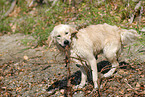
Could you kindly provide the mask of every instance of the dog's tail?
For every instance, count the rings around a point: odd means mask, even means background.
[[[132,42],[140,37],[140,36],[137,32],[136,30],[130,29],[132,30],[121,29],[121,34],[120,32],[121,37],[121,41],[123,45],[126,45]]]

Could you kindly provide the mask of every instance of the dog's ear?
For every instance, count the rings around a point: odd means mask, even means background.
[[[77,38],[76,34],[78,33],[77,29],[75,28],[78,26],[74,25],[70,25],[71,29],[71,38],[76,37]]]
[[[52,31],[48,37],[48,41],[47,39],[48,43],[48,46],[49,48],[54,41],[55,40],[54,35],[54,31]]]
[[[48,41],[47,39],[48,43],[48,44],[49,49],[51,45],[53,41],[53,40],[51,36],[48,36]]]
[[[76,37],[77,39],[76,33],[77,35],[78,31],[76,31],[71,34],[71,38]]]

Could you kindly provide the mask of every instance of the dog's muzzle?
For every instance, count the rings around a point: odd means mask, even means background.
[[[62,47],[64,48],[68,45],[69,46],[70,45],[70,41],[69,40],[65,40]]]
[[[66,40],[62,43],[64,44],[58,44],[63,48],[65,48],[67,45],[70,46],[70,41],[68,40]]]

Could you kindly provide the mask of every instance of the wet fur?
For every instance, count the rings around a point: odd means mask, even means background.
[[[71,44],[71,57],[78,57],[86,61],[89,65],[92,71],[92,75],[94,86],[94,88],[98,88],[97,80],[98,80],[97,62],[95,57],[99,54],[102,53],[103,53],[106,58],[112,65],[112,69],[105,74],[104,73],[104,77],[109,77],[114,73],[116,69],[119,64],[117,61],[118,58],[124,45],[128,44],[134,40],[138,35],[136,31],[134,30],[128,30],[119,28],[116,26],[112,26],[105,23],[104,24],[92,25],[89,26],[78,31],[73,26],[61,24],[55,27],[54,28],[50,35],[53,41],[60,46],[65,47],[64,42],[66,40],[68,40]],[[81,72],[81,83],[76,87],[81,88],[86,84],[87,76],[86,69],[86,65],[82,65],[82,62],[78,61],[80,60],[73,59],[71,59],[77,63],[75,64],[79,64]],[[72,34],[78,32],[76,35],[76,37],[74,37],[71,39]],[[62,37],[57,37],[60,35]],[[68,34],[65,33],[68,32]]]

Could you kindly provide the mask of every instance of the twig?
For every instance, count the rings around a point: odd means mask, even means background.
[[[55,3],[56,4],[58,0],[54,0],[51,7],[44,12],[46,12],[53,8],[54,5],[55,7]]]
[[[36,0],[31,0],[33,1],[29,2],[28,7],[32,7],[32,6],[35,1]],[[28,1],[27,0],[27,2],[28,2]]]
[[[97,83],[98,81],[98,96],[100,97],[101,95],[100,89],[101,83],[101,73],[99,71],[98,79]]]
[[[101,73],[106,70],[111,68],[108,67],[113,65],[106,65],[108,66],[103,67],[100,72]]]
[[[80,61],[82,65],[82,66],[86,66],[89,71],[91,71],[91,70],[88,65],[86,61],[82,59],[81,58],[78,54],[77,57],[70,57],[72,58]]]
[[[138,92],[128,83],[127,79],[124,79],[124,81],[133,91],[135,93],[138,95],[143,95],[145,93],[143,92],[140,93]]]
[[[113,65],[108,65],[104,67],[103,67],[101,71],[99,72],[101,73],[106,70],[109,69],[111,69],[108,67]],[[116,68],[127,66],[129,65],[121,65],[123,66],[119,66]],[[111,68],[115,68],[116,67],[111,67]]]
[[[54,94],[57,93],[55,92],[60,90],[58,88],[53,90],[46,96],[49,97]]]

